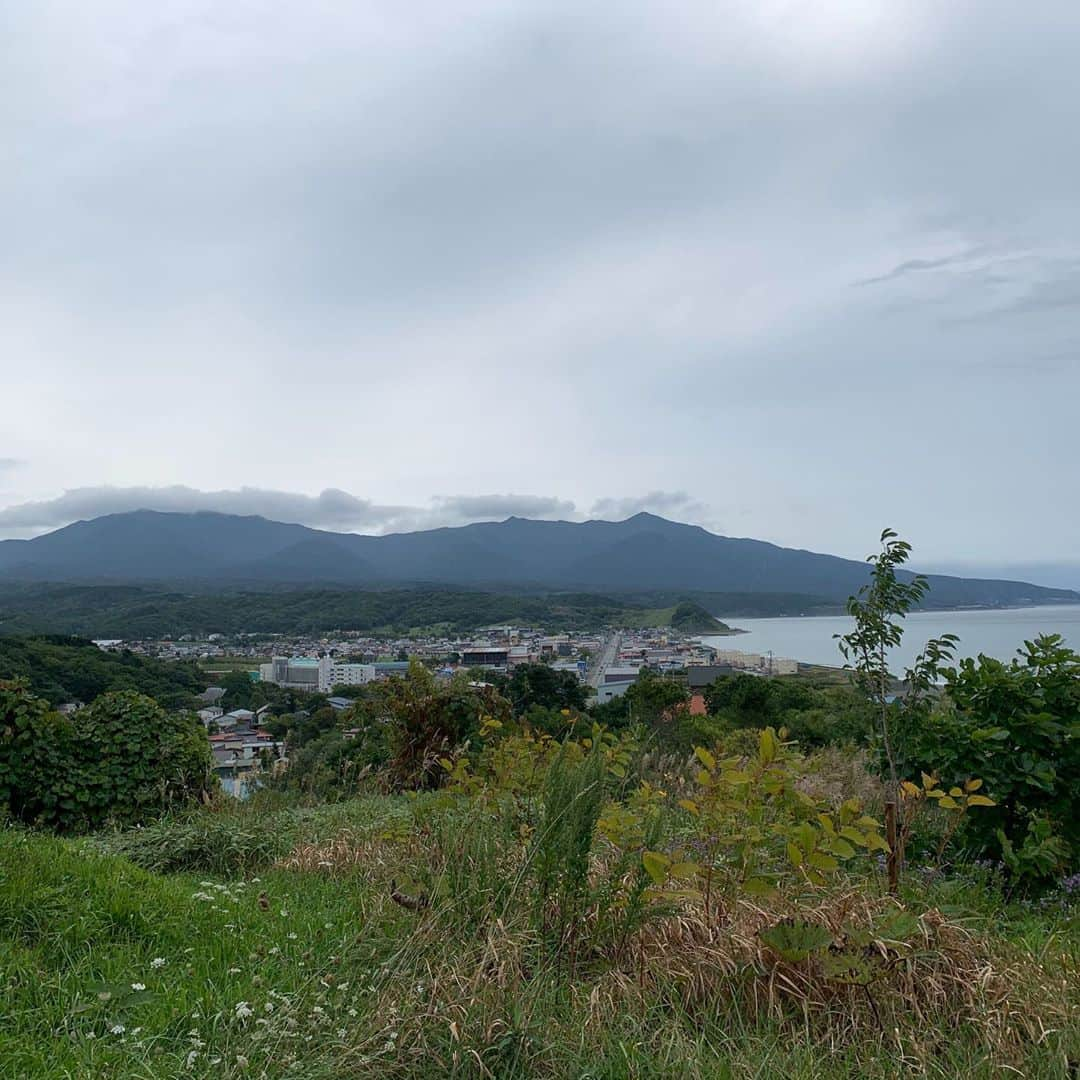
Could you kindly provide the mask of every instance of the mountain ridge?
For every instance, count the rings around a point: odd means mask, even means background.
[[[265,518],[204,511],[185,513],[138,510],[77,522],[33,539],[0,541],[0,581],[127,582],[202,582],[256,585],[334,584],[353,587],[376,587],[405,583],[574,589],[604,592],[657,589],[755,593],[801,593],[842,601],[867,580],[867,563],[749,538],[733,538],[643,512],[621,521],[552,521],[513,517],[500,521],[374,536],[334,532]],[[1080,592],[1009,580],[930,575],[930,607],[1017,606],[1026,603],[1080,602]]]

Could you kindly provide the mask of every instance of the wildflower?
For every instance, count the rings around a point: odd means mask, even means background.
[[[348,1015],[352,1018],[356,1018],[358,1014],[355,1008],[350,1007],[347,1011]]]
[[[131,985],[131,990],[137,992],[144,991],[146,988],[145,984],[138,982],[132,982]]]
[[[119,1023],[113,1025],[110,1029],[110,1033],[114,1035],[123,1035],[126,1029],[124,1025]]]
[[[231,967],[227,970],[227,974],[232,975],[239,974],[241,973],[241,969],[237,967]]]
[[[267,1001],[264,1006],[264,1011],[267,1013],[271,1013],[274,1011],[275,1007],[273,1003],[269,1001]]]
[[[347,1033],[345,1027],[337,1030],[336,1034],[338,1039],[344,1039]]]
[[[152,969],[159,969],[166,965],[166,959],[162,957],[156,957],[151,960],[150,965]]]
[[[236,1064],[239,1069],[246,1069],[249,1064],[248,1059],[243,1055],[238,1055],[236,1059]]]
[[[280,947],[275,946],[268,950],[269,955],[279,955],[281,951]]]
[[[243,1020],[248,1018],[253,1015],[253,1010],[247,1001],[240,1001],[235,1008],[235,1014],[237,1018]]]
[[[295,940],[299,937],[295,932],[291,932],[287,935],[289,940]]]

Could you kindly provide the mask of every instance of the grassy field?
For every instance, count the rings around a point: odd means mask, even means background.
[[[742,900],[713,926],[692,911],[670,911],[609,951],[553,949],[530,918],[536,895],[513,820],[500,812],[427,797],[374,796],[308,809],[284,805],[227,805],[129,832],[69,841],[13,828],[0,830],[0,1077],[260,1077],[426,1077],[733,1078],[1074,1076],[1079,1057],[1080,927],[1067,909],[1008,904],[983,871],[913,884],[906,899],[935,950],[904,960],[905,977],[867,993],[850,986],[823,998],[806,979],[790,994],[783,983],[803,976],[765,961],[753,929],[785,912]],[[817,898],[813,914],[827,924],[888,904],[877,881],[844,881]]]
[[[222,656],[202,659],[198,662],[200,669],[209,674],[224,674],[236,671],[258,671],[261,664],[270,662],[271,657],[236,657]]]

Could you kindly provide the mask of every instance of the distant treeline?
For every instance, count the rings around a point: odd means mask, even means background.
[[[26,585],[0,589],[0,635],[58,633],[94,638],[138,639],[216,633],[303,634],[339,629],[374,634],[406,634],[412,631],[468,632],[484,626],[512,623],[568,631],[594,630],[605,625],[671,625],[672,619],[694,633],[724,628],[708,624],[708,613],[722,609],[722,594],[699,598],[696,605],[684,594],[644,593],[624,596],[573,593],[525,594],[432,588],[388,590],[311,590],[187,592],[139,586]],[[756,610],[759,615],[806,609],[764,595]],[[739,611],[750,611],[744,597],[735,597]]]
[[[163,661],[139,656],[129,652],[106,652],[84,639],[54,635],[37,637],[0,637],[0,681],[18,678],[26,679],[34,693],[54,705],[72,701],[90,703],[102,694],[113,691],[132,690],[148,695],[167,708],[186,708],[194,705],[195,695],[206,688],[207,678],[194,663]]]

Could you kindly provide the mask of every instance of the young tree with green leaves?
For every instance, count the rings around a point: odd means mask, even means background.
[[[855,620],[855,629],[845,635],[836,635],[840,650],[858,688],[873,702],[877,731],[887,766],[886,815],[894,816],[902,833],[902,803],[898,797],[903,763],[899,758],[895,729],[924,708],[932,688],[941,680],[943,667],[952,660],[958,638],[950,633],[929,641],[906,674],[903,687],[898,692],[889,665],[889,652],[900,645],[904,634],[903,619],[925,596],[930,586],[925,576],[900,570],[910,557],[911,545],[887,527],[880,536],[881,551],[868,557],[870,581],[848,600],[847,612]],[[894,886],[900,854],[894,850],[890,858],[890,879]]]

